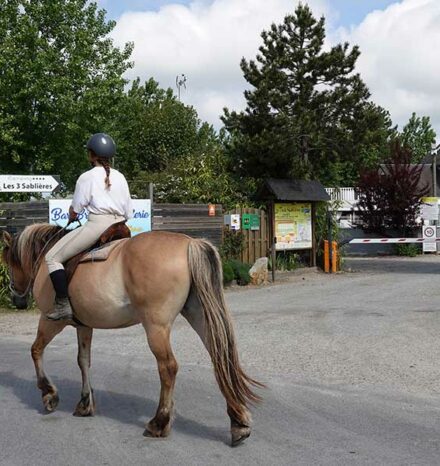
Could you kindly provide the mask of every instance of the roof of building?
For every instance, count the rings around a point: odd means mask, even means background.
[[[287,201],[310,201],[314,202],[321,201],[329,201],[330,197],[322,184],[318,181],[309,181],[293,179],[278,179],[270,178],[266,180],[262,189],[259,193],[259,198],[264,200]]]
[[[424,187],[428,187],[430,194],[433,190],[433,173],[431,164],[425,164],[410,164],[410,168],[417,167],[421,168],[420,179],[418,185],[420,188]],[[380,166],[384,173],[387,169],[387,164],[381,164]],[[439,187],[440,179],[437,179],[437,187]]]

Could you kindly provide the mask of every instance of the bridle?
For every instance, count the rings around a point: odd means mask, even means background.
[[[9,289],[13,297],[20,299],[27,297],[32,291],[33,286],[35,277],[35,267],[32,271],[27,287],[23,293],[18,292],[15,287],[12,268],[8,263],[9,281]],[[35,263],[37,265],[45,252],[47,247],[56,236],[65,231],[70,224],[78,221],[80,227],[81,223],[77,218],[76,220],[67,222],[67,225],[62,228],[53,234],[47,241],[40,252]]]
[[[28,284],[28,285],[23,293],[19,293],[15,288],[12,271],[12,267],[8,267],[9,276],[10,278],[9,285],[9,289],[14,299],[15,298],[19,298],[19,299],[27,297],[30,293],[33,286],[33,279],[31,278]]]

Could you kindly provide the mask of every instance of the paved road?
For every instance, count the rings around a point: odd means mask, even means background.
[[[0,316],[0,465],[118,465],[122,464],[199,465],[236,464],[315,465],[438,465],[440,461],[440,348],[439,338],[440,257],[411,259],[350,259],[347,264],[353,272],[334,276],[315,274],[298,275],[285,284],[258,289],[229,292],[227,297],[235,318],[242,359],[249,373],[268,384],[264,403],[254,411],[254,432],[246,443],[237,449],[229,448],[229,428],[223,401],[216,386],[209,361],[197,337],[183,319],[176,321],[173,344],[180,366],[176,390],[177,414],[171,438],[164,440],[142,438],[143,425],[155,412],[159,386],[155,362],[146,345],[142,329],[138,327],[115,331],[99,331],[95,333],[92,372],[99,413],[93,418],[76,418],[71,415],[80,393],[80,377],[76,362],[76,340],[74,330],[68,329],[54,341],[47,352],[46,366],[60,390],[61,401],[58,412],[48,415],[43,414],[39,393],[36,388],[29,350],[37,318],[31,315]]]

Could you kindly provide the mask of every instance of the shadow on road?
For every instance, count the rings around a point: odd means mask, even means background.
[[[147,414],[152,418],[157,408],[156,402],[146,398],[130,394],[118,393],[98,389],[94,389],[94,394],[97,407],[97,416],[109,418],[125,424],[145,428],[145,423],[141,419],[139,413]],[[36,385],[36,381],[18,377],[11,372],[0,372],[0,386],[10,388],[16,397],[28,408],[46,416],[51,414],[45,411],[41,399],[41,393]],[[230,438],[224,438],[227,433],[225,429],[210,427],[188,418],[176,414],[172,429],[176,429],[183,434],[195,437],[228,443]],[[72,413],[76,404],[80,399],[81,386],[80,382],[67,379],[58,379],[53,376],[53,381],[59,390],[60,400],[57,410],[61,412]]]

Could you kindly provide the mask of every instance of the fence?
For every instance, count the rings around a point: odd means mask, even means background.
[[[154,204],[153,211],[153,230],[161,230],[172,231],[186,234],[192,237],[209,239],[215,246],[220,246],[222,241],[223,223],[222,205],[216,205],[215,212],[215,216],[208,216],[208,205],[202,204]]]
[[[332,200],[342,201],[357,202],[358,198],[355,188],[351,187],[343,187],[339,188],[326,188],[327,193],[330,195]]]
[[[253,264],[259,257],[267,257],[270,246],[270,240],[269,236],[270,232],[269,227],[269,221],[267,213],[264,210],[251,208],[238,208],[228,212],[228,214],[240,214],[240,218],[242,218],[243,214],[255,214],[259,216],[260,220],[260,230],[246,230],[242,229],[240,230],[244,235],[244,240],[245,242],[242,254],[240,260],[246,263]]]
[[[206,238],[213,242],[216,246],[220,245],[222,240],[223,222],[222,209],[220,205],[216,206],[215,216],[210,217],[208,214],[208,205],[192,204],[154,204],[153,209],[153,230],[165,230],[183,233],[196,238]],[[47,222],[49,217],[48,201],[39,201],[37,202],[28,202],[0,203],[0,230],[7,230],[12,233],[18,232],[22,230],[27,226],[34,223]]]
[[[47,222],[48,220],[48,201],[36,201],[34,202],[14,202],[0,203],[0,230],[7,230],[12,233],[14,233],[22,230],[27,226],[34,223]]]

